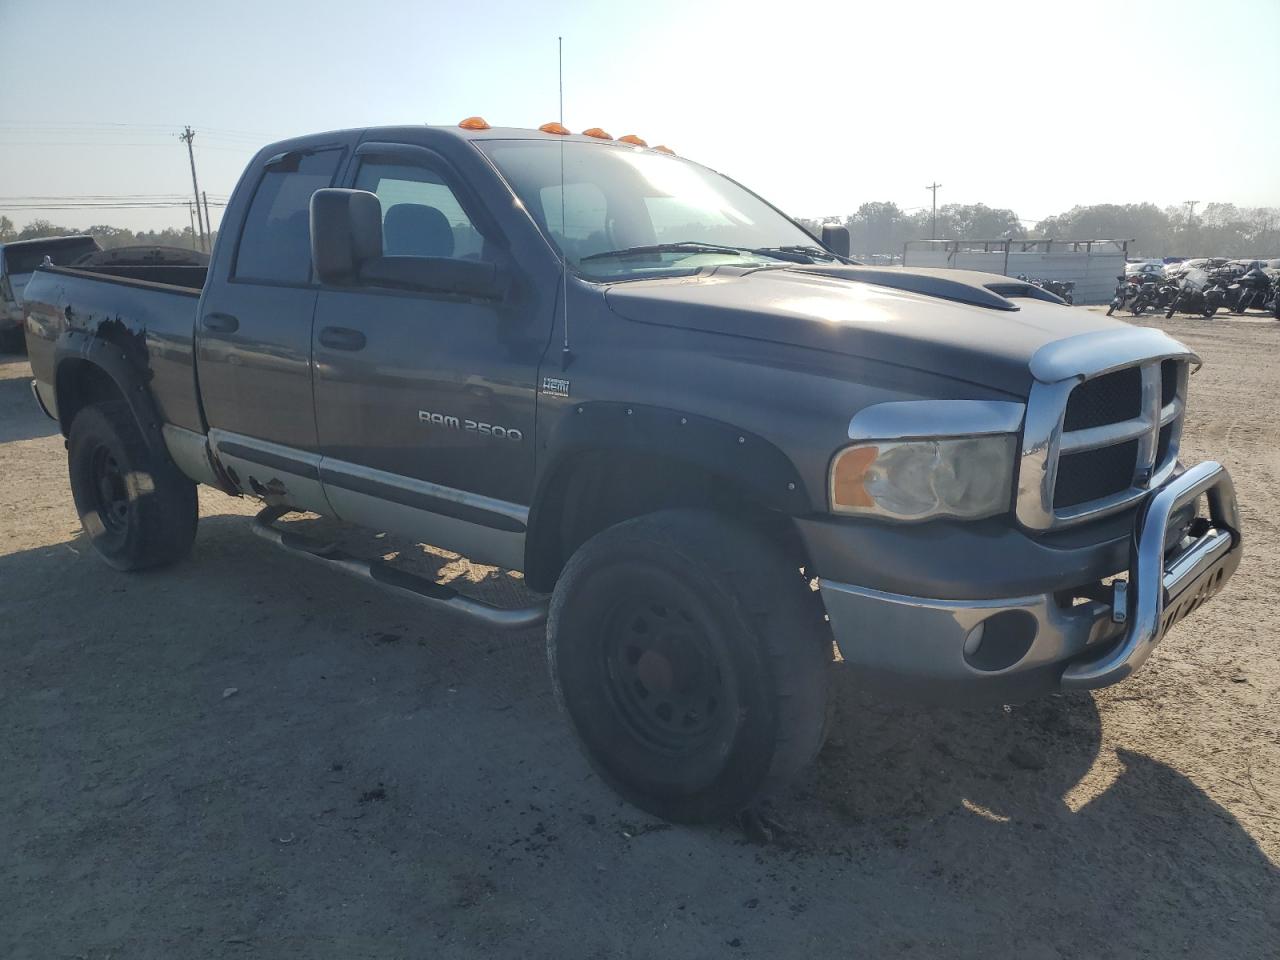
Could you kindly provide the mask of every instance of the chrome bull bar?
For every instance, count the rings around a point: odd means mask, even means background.
[[[1114,646],[1093,657],[1074,662],[1066,668],[1061,681],[1062,689],[1093,689],[1121,681],[1139,669],[1168,630],[1219,591],[1238,566],[1242,550],[1239,517],[1233,482],[1225,468],[1210,460],[1194,466],[1151,493],[1136,522],[1131,544],[1128,588],[1116,592],[1117,603],[1124,596],[1126,632]],[[1191,542],[1167,555],[1167,536],[1174,513],[1203,494],[1208,500],[1209,518],[1196,521]]]

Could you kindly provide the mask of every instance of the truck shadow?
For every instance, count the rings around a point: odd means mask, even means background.
[[[835,673],[837,712],[828,744],[811,772],[770,807],[785,829],[773,845],[753,850],[733,825],[620,839],[619,822],[647,822],[589,775],[554,708],[538,631],[505,634],[466,625],[280,554],[250,534],[245,516],[204,515],[193,558],[165,571],[127,577],[104,568],[83,538],[0,556],[1,622],[0,717],[12,731],[41,731],[38,743],[20,744],[10,783],[46,784],[47,795],[0,799],[13,818],[18,858],[49,860],[23,869],[53,870],[72,857],[154,871],[158,882],[199,883],[211,868],[233,877],[258,854],[262,817],[310,841],[266,870],[284,887],[335,872],[326,857],[359,864],[360,904],[419,897],[425,880],[394,852],[456,843],[459,851],[519,842],[559,877],[565,905],[593,902],[602,858],[618,843],[631,869],[679,865],[667,895],[710,907],[708,889],[758,890],[775,871],[790,887],[750,908],[751,923],[795,926],[798,900],[840,942],[858,942],[863,901],[888,928],[912,932],[930,912],[934,932],[995,930],[985,955],[1100,955],[1255,956],[1280,937],[1280,874],[1238,820],[1182,773],[1136,750],[1105,746],[1098,700],[1089,695],[1056,696],[1008,709],[964,710],[887,704],[858,689],[841,665]],[[51,781],[54,768],[123,770],[96,790],[158,794],[145,805],[120,806],[99,840],[76,831],[98,804],[95,789]],[[502,570],[451,568],[483,590],[515,590]],[[412,546],[352,531],[377,551],[411,553]],[[333,881],[316,909],[352,899],[342,881]],[[525,815],[531,799],[539,800],[537,839]],[[336,532],[326,521],[301,521],[315,535]],[[408,561],[451,570],[448,556]],[[40,820],[27,822],[16,811],[39,807]],[[510,895],[537,903],[536,891],[516,889]],[[116,856],[120,836],[128,837],[128,857]],[[204,804],[194,833],[191,804]]]

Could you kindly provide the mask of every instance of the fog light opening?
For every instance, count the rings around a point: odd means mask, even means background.
[[[969,631],[964,640],[963,653],[966,662],[973,668],[986,672],[995,672],[1008,669],[1024,658],[1031,648],[1038,631],[1037,621],[1033,615],[1023,610],[1010,610],[1000,612],[982,621]]]

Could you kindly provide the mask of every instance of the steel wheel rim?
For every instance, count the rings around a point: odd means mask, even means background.
[[[629,735],[652,750],[673,757],[688,756],[706,745],[722,727],[726,706],[724,672],[710,635],[709,625],[677,597],[652,593],[622,598],[604,618],[601,666],[605,688],[614,711]]]
[[[107,532],[113,535],[121,534],[127,529],[130,508],[126,475],[113,453],[106,446],[100,446],[93,451],[90,466],[90,476],[95,502],[95,508]]]

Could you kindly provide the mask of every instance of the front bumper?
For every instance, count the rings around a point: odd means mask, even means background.
[[[821,579],[821,593],[842,657],[864,676],[905,692],[968,702],[999,702],[1044,694],[1055,690],[1097,688],[1120,681],[1139,668],[1169,629],[1220,590],[1238,566],[1242,551],[1238,511],[1231,477],[1221,465],[1209,461],[1193,467],[1150,493],[1137,514],[1130,539],[1127,577],[1112,584],[1111,598],[1061,602],[1053,591],[999,599],[949,600],[909,596]],[[1203,496],[1207,499],[1208,515],[1197,518],[1187,535],[1170,548],[1169,531],[1179,509]]]

